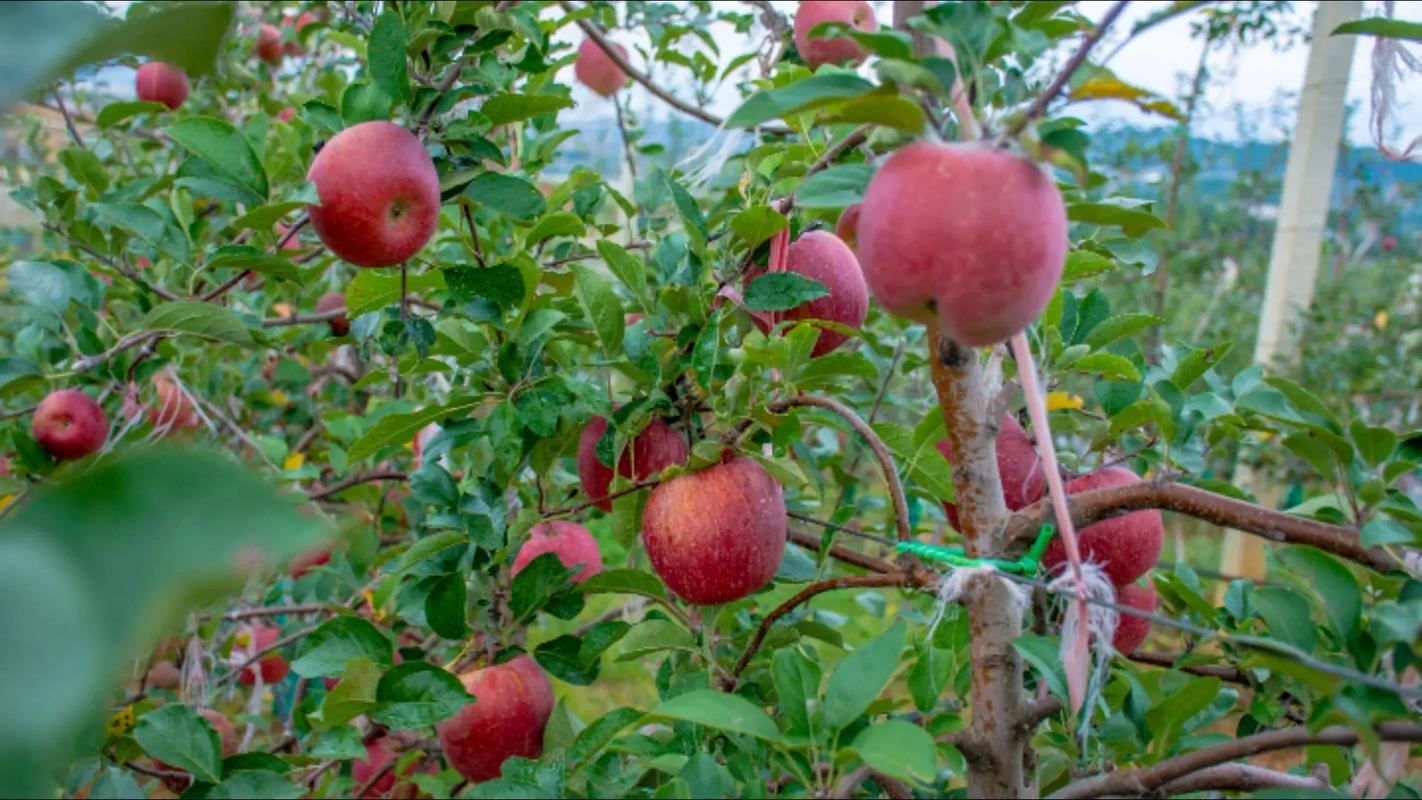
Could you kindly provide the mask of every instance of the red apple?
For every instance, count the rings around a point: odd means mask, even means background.
[[[1128,655],[1136,650],[1150,633],[1151,622],[1141,617],[1122,613],[1112,643],[1113,648],[1123,655]],[[1121,605],[1130,607],[1145,612],[1152,612],[1156,611],[1157,593],[1152,579],[1148,574],[1144,579],[1144,587],[1138,581],[1116,587],[1116,602]]]
[[[283,29],[292,29],[292,38],[296,39],[304,27],[317,21],[314,15],[309,12],[304,12],[296,17],[288,15],[283,18],[281,25]],[[304,50],[299,41],[292,41],[284,44],[284,54],[295,56],[303,54]]]
[[[699,472],[681,475],[653,489],[642,518],[643,541],[654,569],[670,590],[689,602],[700,605],[722,604],[740,599],[764,587],[775,574],[782,559],[787,538],[787,519],[782,488],[756,460],[740,457]]]
[[[274,65],[279,64],[282,59],[284,49],[281,32],[276,26],[263,23],[259,30],[255,53],[260,60]]]
[[[182,106],[188,96],[190,87],[188,78],[182,68],[163,62],[152,61],[139,66],[136,75],[136,95],[139,100],[162,103],[170,110],[175,110]]]
[[[262,657],[256,665],[246,667],[238,677],[239,682],[248,686],[255,685],[259,668],[262,682],[267,685],[278,683],[286,677],[290,668],[288,662],[278,649]],[[279,628],[259,625],[251,627],[246,634],[249,644],[245,645],[240,642],[233,649],[234,656],[241,662],[245,662],[247,655],[271,646],[282,636]]]
[[[520,549],[512,566],[512,572],[515,576],[537,557],[546,553],[554,553],[566,568],[582,567],[573,577],[573,582],[580,583],[603,570],[603,562],[597,541],[584,526],[569,521],[555,520],[535,525],[530,531],[530,538]]]
[[[32,420],[32,436],[49,455],[60,461],[77,460],[98,451],[105,444],[108,434],[108,420],[99,404],[81,391],[74,389],[53,391],[43,399],[34,412]]]
[[[830,22],[842,22],[860,31],[871,32],[878,28],[872,7],[863,0],[804,0],[799,7],[793,23],[793,39],[797,50],[804,61],[813,70],[826,63],[843,63],[860,64],[867,55],[851,38],[811,38],[810,33],[817,25]]]
[[[288,106],[285,107],[278,113],[277,118],[279,121],[286,122],[290,121],[295,116],[296,112],[293,107]]]
[[[1003,415],[996,444],[996,456],[1005,505],[1009,511],[1016,511],[1038,500],[1045,492],[1045,480],[1043,470],[1032,439],[1021,426],[1014,415],[1009,412]],[[952,503],[944,503],[945,511],[950,523],[954,529],[961,530],[956,505]],[[936,446],[950,464],[956,464],[948,440],[944,438]]]
[[[1114,585],[1121,586],[1132,583],[1147,573],[1159,560],[1164,536],[1162,517],[1158,510],[1146,509],[1111,518],[1083,528],[1077,533],[1082,559],[1094,562],[1103,569]],[[1136,483],[1142,480],[1126,467],[1113,466],[1075,479],[1066,484],[1066,493],[1072,494],[1097,489]],[[1067,561],[1065,547],[1059,535],[1051,541],[1041,564],[1050,572]]]
[[[398,760],[400,754],[390,747],[390,737],[382,736],[366,745],[366,758],[352,761],[351,776],[357,790],[364,786],[389,765]],[[358,796],[365,798],[385,798],[395,786],[397,779],[395,770],[391,769],[374,781],[366,792]],[[412,762],[400,772],[400,776],[408,776],[414,773],[417,762]]]
[[[596,93],[604,97],[611,97],[625,84],[628,78],[627,74],[593,39],[585,39],[580,46],[574,67],[575,76],[579,81]],[[620,44],[612,43],[612,47],[626,61],[627,51]]]
[[[529,656],[521,655],[504,663],[467,672],[459,676],[467,691],[476,698],[476,702],[466,705],[456,716],[437,725],[438,737],[447,762],[465,778],[476,783],[500,777],[503,762],[512,757],[538,758],[542,754],[544,731],[553,709],[555,700],[551,683],[542,669]]]
[[[181,671],[172,661],[165,659],[154,663],[147,672],[145,682],[148,687],[171,690],[177,689],[181,681]]]
[[[194,429],[201,426],[201,418],[197,412],[194,402],[184,389],[166,372],[154,373],[151,380],[157,391],[158,407],[148,407],[148,415],[153,427],[171,432]]]
[[[300,578],[309,572],[312,568],[328,564],[332,556],[331,547],[316,547],[304,551],[293,558],[289,566],[289,574],[294,579]]]
[[[1396,249],[1398,243],[1396,238],[1393,236],[1387,236],[1382,239],[1381,245],[1384,252],[1391,253]]]
[[[826,320],[857,329],[863,324],[868,308],[868,295],[862,272],[853,251],[838,237],[826,231],[815,230],[804,234],[788,247],[787,271],[822,282],[831,294],[804,303],[791,310],[776,314],[777,321],[815,319]],[[811,357],[819,357],[832,351],[849,339],[848,335],[836,330],[825,328],[820,331]],[[768,332],[772,327],[766,319],[758,315],[755,320],[758,327]],[[764,272],[758,272],[751,276],[752,280]]]
[[[618,475],[640,482],[670,466],[687,463],[690,456],[690,449],[685,439],[658,417],[654,417],[644,430],[634,438],[630,447],[625,447],[618,463]],[[605,511],[611,511],[611,501],[601,499],[607,497],[613,477],[612,469],[599,462],[596,453],[596,445],[608,428],[608,419],[598,416],[592,418],[581,433],[577,458],[579,478],[584,491],[590,499],[600,500],[596,505]]]
[[[836,224],[835,233],[853,251],[857,246],[857,230],[862,204],[856,203],[843,210]]]
[[[331,292],[322,296],[318,301],[315,307],[316,312],[322,314],[346,307],[345,295],[339,292]],[[349,333],[350,323],[348,318],[344,314],[327,320],[333,336],[344,336]]]
[[[320,205],[309,206],[311,221],[321,241],[340,258],[362,267],[382,267],[402,263],[420,250],[433,234],[439,217],[440,199],[439,180],[432,160],[418,138],[400,126],[387,121],[370,121],[347,128],[329,140],[314,159],[307,177],[316,184]]]
[[[920,141],[898,150],[879,168],[866,190],[858,224],[858,254],[867,283],[876,300],[889,312],[928,324],[939,321],[948,335],[967,346],[985,346],[999,342],[1026,328],[1047,305],[1060,279],[1067,247],[1065,206],[1053,180],[1038,165],[1005,151],[975,144],[953,146]]]

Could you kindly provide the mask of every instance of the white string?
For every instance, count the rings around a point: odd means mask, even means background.
[[[1116,603],[1115,590],[1103,569],[1097,564],[1089,560],[1082,563],[1080,588],[1074,572],[1067,571],[1050,582],[1048,591],[1067,597],[1078,597],[1083,587],[1087,603],[1067,602],[1060,632],[1060,657],[1065,665],[1077,638],[1081,624],[1080,609],[1087,607],[1085,624],[1091,645],[1089,652],[1094,661],[1090,667],[1082,707],[1090,710],[1108,681],[1110,664],[1115,651],[1112,645],[1121,617],[1112,604]],[[1092,713],[1080,713],[1078,736],[1084,749],[1090,734]]]
[[[1017,618],[1022,619],[1030,602],[1030,588],[1010,581],[1000,572],[990,565],[982,565],[977,567],[954,568],[948,567],[941,572],[936,594],[936,599],[926,638],[931,641],[938,626],[945,614],[948,604],[961,604],[974,577],[980,576],[998,579],[1012,590],[1011,595],[1015,600],[1015,607],[1008,611]]]

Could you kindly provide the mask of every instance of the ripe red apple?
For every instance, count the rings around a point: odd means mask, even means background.
[[[625,447],[618,462],[618,474],[634,481],[641,481],[670,466],[687,463],[691,452],[684,437],[677,433],[660,418],[655,417],[633,440],[630,447]],[[597,459],[596,445],[608,428],[608,420],[600,416],[592,418],[581,433],[577,459],[579,478],[583,489],[590,499],[600,500],[608,495],[613,476],[612,470]],[[596,504],[605,511],[610,511],[612,506],[610,499]]]
[[[1093,561],[1104,570],[1114,585],[1123,586],[1139,579],[1158,561],[1162,547],[1164,535],[1162,519],[1159,510],[1149,509],[1134,512],[1095,523],[1077,532],[1083,560]],[[1095,489],[1136,483],[1142,480],[1126,467],[1113,466],[1074,479],[1065,485],[1068,495]],[[1058,536],[1051,541],[1041,564],[1050,572],[1066,562],[1067,557],[1062,538]]]
[[[1014,415],[1008,412],[1003,414],[996,443],[996,455],[1005,506],[1011,511],[1016,511],[1038,500],[1044,494],[1045,482],[1043,470],[1032,439],[1021,426]],[[954,529],[961,530],[956,504],[944,502],[944,508],[949,521]],[[944,439],[937,443],[937,448],[951,464],[956,464],[948,440]]]
[[[263,683],[269,685],[277,683],[286,677],[290,669],[289,664],[279,650],[275,650],[262,657],[256,665],[246,667],[238,677],[239,682],[250,687],[256,683],[258,668]],[[253,653],[273,645],[281,636],[280,628],[259,625],[251,627],[246,634],[251,645],[244,645],[240,640],[233,654],[241,661],[245,661],[247,653]]]
[[[108,437],[108,421],[102,409],[96,401],[77,389],[66,389],[52,392],[41,401],[32,416],[32,436],[51,457],[61,461],[80,459],[101,449]]]
[[[682,475],[656,487],[647,501],[642,520],[642,538],[654,570],[671,590],[689,602],[701,605],[721,604],[740,599],[764,587],[775,574],[782,559],[787,538],[787,519],[782,488],[756,460],[740,457],[699,472]]]
[[[842,22],[860,31],[871,32],[878,28],[872,7],[864,0],[804,0],[799,7],[793,23],[793,39],[800,56],[811,69],[816,69],[823,64],[848,62],[857,65],[865,59],[866,54],[851,38],[811,38],[810,33],[817,25],[830,22]]]
[[[611,97],[625,84],[628,78],[627,73],[611,59],[605,51],[591,38],[584,40],[580,46],[574,67],[575,77],[582,83],[596,93],[604,97]],[[622,46],[612,42],[612,46],[623,59],[627,59],[627,50]]]
[[[531,657],[521,655],[504,663],[470,671],[459,676],[466,689],[477,700],[462,709],[456,716],[437,725],[438,737],[447,762],[464,777],[473,783],[500,777],[502,764],[511,757],[537,758],[542,754],[544,731],[554,706],[554,693],[548,677]]]
[[[1053,179],[1036,164],[1005,151],[974,144],[946,145],[919,141],[895,152],[877,171],[866,190],[859,219],[857,250],[866,281],[876,300],[889,312],[928,324],[939,320],[948,336],[968,346],[987,346],[1011,337],[1035,320],[1052,296],[1062,273],[1067,246],[1066,210]]]
[[[362,787],[390,764],[398,760],[400,754],[390,747],[390,737],[382,736],[366,745],[366,758],[352,761],[351,776],[357,790]],[[396,770],[392,769],[373,782],[367,791],[359,797],[366,798],[382,798],[387,796],[395,786],[397,779]],[[401,777],[408,776],[414,773],[418,762],[412,762],[399,772]]]
[[[163,62],[152,61],[139,66],[136,75],[136,95],[139,100],[162,103],[170,110],[175,110],[182,106],[188,96],[190,87],[188,78],[182,68]]]
[[[317,21],[314,15],[309,12],[304,12],[296,17],[288,15],[283,18],[281,25],[283,29],[292,29],[292,38],[296,39],[304,27]],[[298,41],[292,41],[284,44],[284,52],[288,55],[297,56],[304,53],[304,49]]]
[[[332,555],[331,547],[315,547],[302,552],[293,558],[289,566],[289,574],[293,579],[297,579],[308,573],[312,568],[330,563]]]
[[[318,301],[315,307],[316,313],[324,313],[346,308],[345,295],[339,292],[331,292],[322,296]],[[350,323],[346,315],[342,315],[327,320],[333,336],[344,336],[349,333]]]
[[[1382,239],[1381,245],[1384,252],[1391,253],[1396,249],[1398,243],[1396,237],[1392,236],[1387,236]]]
[[[166,659],[155,662],[148,670],[145,681],[146,685],[153,688],[173,690],[179,687],[181,680],[181,671],[172,661]]]
[[[277,115],[277,120],[284,122],[290,121],[296,115],[296,110],[290,106],[286,106]]]
[[[259,30],[255,53],[259,59],[273,65],[279,64],[282,59],[284,48],[280,31],[276,26],[264,23]]]
[[[852,251],[857,248],[857,230],[862,204],[856,203],[843,210],[836,224],[835,233]]]
[[[1150,633],[1151,624],[1149,620],[1122,612],[1112,643],[1113,648],[1123,655],[1128,655],[1136,650]],[[1156,610],[1157,594],[1153,580],[1148,574],[1144,579],[1144,587],[1138,581],[1116,587],[1116,602],[1121,605],[1152,613]]]
[[[853,251],[838,237],[826,231],[816,230],[804,234],[788,247],[787,271],[822,282],[831,294],[804,303],[788,311],[777,313],[777,320],[822,319],[857,329],[863,324],[868,308],[868,294],[863,275]],[[825,328],[820,331],[811,357],[819,357],[834,350],[848,340],[848,335],[836,330]],[[758,327],[768,332],[772,327],[766,319],[756,316],[755,320]],[[763,272],[751,275],[752,280]]]
[[[572,578],[573,582],[580,583],[602,571],[603,564],[598,542],[584,526],[568,521],[556,520],[538,524],[530,530],[530,538],[520,549],[512,566],[512,572],[515,576],[537,557],[546,553],[554,553],[566,568],[582,567]]]
[[[315,183],[321,203],[308,207],[312,223],[321,241],[338,256],[363,268],[391,266],[407,260],[423,247],[435,230],[440,210],[439,180],[433,162],[417,136],[389,121],[369,121],[347,128],[328,141],[313,161],[307,177]]]
[[[148,407],[148,416],[154,428],[173,432],[198,428],[203,424],[192,399],[176,381],[165,372],[154,373],[151,380],[157,391],[158,407]]]

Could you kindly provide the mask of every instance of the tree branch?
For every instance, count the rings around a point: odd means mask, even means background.
[[[635,81],[645,87],[650,93],[683,113],[694,117],[718,128],[724,124],[724,120],[696,106],[681,100],[653,82],[649,76],[630,64],[606,37],[606,33],[596,24],[586,19],[577,19],[576,23],[580,29],[602,49],[609,59]],[[787,128],[774,126],[760,127],[761,131],[778,135],[787,135],[793,132]],[[560,0],[560,4],[564,10],[570,13],[576,13],[579,9],[567,0]]]
[[[221,686],[229,683],[248,668],[261,661],[261,659],[270,653],[301,639],[317,630],[319,626],[313,625],[299,630],[277,640],[271,644],[254,652],[244,661],[216,681],[216,685]]]
[[[1144,664],[1171,669],[1204,677],[1215,677],[1225,682],[1247,686],[1252,684],[1242,672],[1232,667],[1219,665],[1197,665],[1177,666],[1177,662],[1189,654],[1179,653],[1157,653],[1137,651],[1126,656],[1129,660]]]
[[[56,101],[57,107],[63,118],[68,134],[75,144],[81,148],[85,148],[86,144],[78,131],[59,91],[56,88],[52,93]]]
[[[828,148],[809,168],[801,178],[803,180],[829,167],[843,153],[864,143],[874,126],[869,123],[856,129]],[[775,201],[772,205],[777,211],[783,214],[788,213],[794,206],[794,197],[793,193]]]
[[[327,607],[322,604],[306,604],[302,605],[274,606],[255,608],[249,608],[224,614],[222,619],[230,621],[238,621],[251,618],[287,614],[295,615],[299,614],[318,613],[326,611]]]
[[[1051,796],[1054,800],[1066,800],[1114,795],[1137,795],[1152,793],[1177,780],[1217,765],[1266,752],[1315,745],[1351,746],[1357,744],[1359,736],[1354,729],[1343,726],[1331,726],[1313,734],[1304,727],[1296,727],[1251,735],[1167,759],[1149,767],[1122,770],[1094,776],[1068,785]],[[1422,742],[1422,722],[1382,722],[1374,728],[1375,735],[1382,741]]]
[[[891,573],[899,571],[886,562],[838,545],[831,545],[829,555],[839,561],[877,573]],[[816,553],[821,553],[821,537],[811,532],[792,527],[788,531],[789,540]],[[792,513],[791,517],[802,519],[806,518]]]
[[[653,478],[635,483],[599,498],[586,500],[572,505],[549,511],[543,515],[545,519],[570,515],[594,506],[646,488],[653,487],[661,483],[661,479]]]
[[[280,317],[264,319],[261,324],[265,327],[276,327],[327,322],[345,316],[347,312],[344,308],[331,310],[307,315],[297,315],[289,317]]]
[[[1082,66],[1091,50],[1096,46],[1107,31],[1129,4],[1129,0],[1119,0],[1107,12],[1047,88],[1036,97],[1031,105],[1002,134],[1000,141],[1014,138],[1020,134],[1030,122],[1044,114],[1047,107],[1062,91],[1078,69]]]
[[[250,270],[242,270],[235,275],[206,294],[202,295],[199,299],[205,302],[210,302],[220,297],[243,280],[250,274]],[[291,225],[278,240],[272,249],[272,254],[279,254],[283,247],[301,231],[310,221],[310,214],[303,214],[295,223]]]
[[[436,108],[445,95],[449,92],[460,75],[465,64],[465,58],[461,57],[453,63],[436,87],[436,95],[422,113],[415,127],[417,131],[424,129],[433,117]]]
[[[113,358],[127,350],[150,341],[166,337],[166,332],[153,330],[139,332],[126,336],[112,347],[102,353],[82,358],[75,362],[74,371],[79,372],[87,371]]]
[[[1143,481],[1138,483],[1083,492],[1066,498],[1073,522],[1079,529],[1094,522],[1134,510],[1149,509],[1169,510],[1226,527],[1258,535],[1275,542],[1308,545],[1355,562],[1381,573],[1404,568],[1402,562],[1384,550],[1362,547],[1354,530],[1265,508],[1199,488],[1173,482]],[[1045,498],[1011,515],[1005,528],[1005,541],[1034,537],[1042,524],[1053,521],[1051,502]]]
[[[1199,771],[1161,786],[1160,795],[1173,796],[1210,791],[1252,792],[1265,789],[1326,790],[1332,788],[1328,782],[1316,777],[1294,775],[1280,771],[1244,764],[1224,764]]]
[[[382,470],[365,473],[356,474],[328,487],[313,490],[308,493],[308,499],[315,501],[325,499],[354,486],[377,481],[402,481],[408,479],[408,474],[402,471],[390,470]]]
[[[792,407],[815,407],[827,410],[843,418],[868,444],[881,466],[894,510],[897,538],[901,541],[909,541],[912,537],[907,506],[904,491],[892,456],[877,433],[849,407],[832,398],[808,395],[774,402],[767,407],[773,412],[780,412]]]

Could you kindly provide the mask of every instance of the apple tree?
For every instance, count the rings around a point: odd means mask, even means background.
[[[4,507],[0,523],[0,786],[7,794],[86,797],[673,797],[1152,796],[1264,790],[1414,796],[1422,593],[1417,554],[1422,511],[1404,489],[1422,464],[1422,437],[1398,414],[1359,408],[1289,366],[1225,370],[1229,338],[1159,337],[1164,318],[1123,301],[1120,287],[1156,268],[1157,209],[1107,174],[1075,104],[1109,100],[1178,119],[1177,106],[1110,71],[1097,45],[1185,13],[1268,21],[1279,3],[1177,4],[1125,31],[1120,2],[1090,14],[1068,2],[358,2],[6,4],[1,11],[6,182],[32,223],[4,239],[0,380]],[[1233,528],[1273,543],[1267,580],[1220,577],[1192,546],[1163,561],[1167,521],[1189,520],[1204,541]],[[1250,460],[1305,474],[1306,499],[1285,511],[1259,505],[1228,478]],[[579,162],[580,119],[615,124],[614,159]],[[700,145],[674,154],[636,96],[693,127]],[[133,82],[134,99],[114,98],[99,76]],[[740,99],[723,119],[708,100],[729,90]]]

